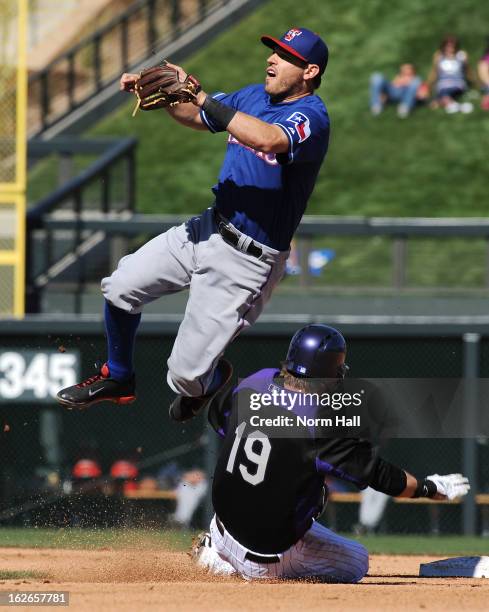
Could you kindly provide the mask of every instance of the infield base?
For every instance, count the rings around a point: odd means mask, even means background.
[[[433,562],[420,564],[419,577],[460,577],[483,578],[489,578],[489,556],[471,556],[469,557],[458,557],[435,561]]]

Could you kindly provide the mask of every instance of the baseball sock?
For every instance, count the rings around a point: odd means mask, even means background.
[[[134,369],[133,364],[133,357],[136,332],[141,318],[141,314],[130,314],[105,301],[105,324],[108,347],[108,360],[107,362],[111,378],[122,381],[130,378],[133,374]]]

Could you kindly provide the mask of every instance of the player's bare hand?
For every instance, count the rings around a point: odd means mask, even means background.
[[[139,77],[139,74],[129,73],[125,73],[121,76],[120,83],[120,90],[133,93],[135,89],[135,84]]]
[[[193,104],[199,107],[202,107],[207,96],[207,94],[205,91],[201,90],[195,97],[192,101]]]
[[[178,77],[178,79],[182,82],[184,82],[188,75],[188,73],[180,66],[171,63],[167,61],[166,60],[166,65],[173,69],[177,71]]]

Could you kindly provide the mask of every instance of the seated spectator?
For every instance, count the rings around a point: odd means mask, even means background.
[[[481,107],[482,109],[488,111],[489,109],[489,37],[488,37],[485,50],[481,58],[478,63],[478,76],[481,83],[481,90],[483,97],[482,96]]]
[[[200,504],[204,499],[206,494],[208,485],[205,473],[201,470],[196,469],[182,473],[180,481],[176,489],[176,505],[175,512],[172,517],[174,526],[182,528],[190,528],[193,517]]]
[[[194,516],[198,508],[204,500],[207,492],[208,484],[205,472],[199,469],[182,470],[175,461],[161,467],[158,473],[157,478],[158,484],[161,489],[171,489],[175,490],[176,496],[176,504],[175,511],[169,518],[168,523],[168,527],[176,529],[189,528],[194,518]]]
[[[417,75],[413,64],[407,63],[401,65],[399,72],[392,81],[387,80],[384,75],[380,73],[375,73],[371,76],[370,83],[370,108],[373,115],[379,115],[382,111],[386,103],[393,102],[398,103],[397,113],[399,117],[403,118],[407,117],[414,107],[417,101],[417,95],[422,83],[421,79]]]
[[[469,102],[459,103],[458,98],[468,90],[470,82],[474,81],[468,62],[468,54],[460,48],[460,41],[454,36],[449,35],[444,38],[439,48],[433,56],[432,66],[428,80],[428,85],[433,88],[434,98],[432,108],[444,107],[447,113],[462,112],[471,112],[474,106]]]

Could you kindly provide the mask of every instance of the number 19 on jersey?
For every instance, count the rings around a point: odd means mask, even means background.
[[[247,459],[250,463],[255,465],[256,469],[250,471],[247,465],[239,463],[239,472],[244,480],[254,486],[264,481],[268,462],[271,450],[271,443],[267,436],[262,432],[258,430],[254,430],[247,436],[243,439],[243,435],[246,428],[246,422],[242,422],[235,430],[235,437],[226,468],[227,472],[233,473],[235,465],[237,453],[241,443],[244,439],[244,451]]]

